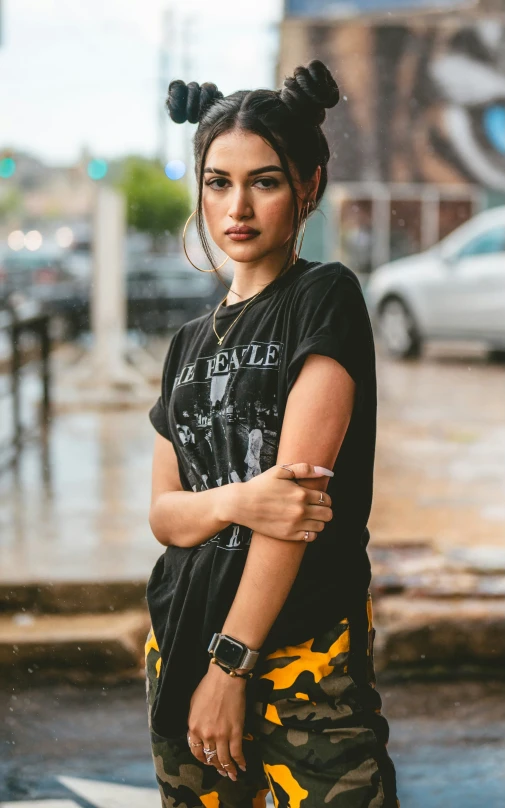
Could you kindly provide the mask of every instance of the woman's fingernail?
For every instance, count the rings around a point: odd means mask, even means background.
[[[236,781],[237,779],[236,775],[234,773],[230,772],[228,772],[228,775],[232,781]]]
[[[314,471],[319,474],[323,474],[327,476],[333,477],[334,476],[334,472],[333,471],[321,466],[314,466]]]
[[[225,777],[227,776],[227,772],[225,770],[221,770],[219,769],[217,770],[219,774]]]
[[[239,763],[239,768],[243,771],[245,772],[246,770],[246,766],[244,765],[240,765]]]

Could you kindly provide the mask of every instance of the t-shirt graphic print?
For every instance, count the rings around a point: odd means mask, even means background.
[[[279,428],[277,398],[279,367],[285,345],[277,341],[266,342],[254,341],[249,343],[228,346],[206,356],[201,356],[183,365],[175,378],[172,393],[176,418],[174,442],[180,446],[181,462],[191,489],[196,492],[230,483],[245,482],[274,465],[276,461]],[[252,530],[235,524],[208,539],[228,550],[234,550],[249,544]]]

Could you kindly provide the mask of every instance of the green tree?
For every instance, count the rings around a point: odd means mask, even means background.
[[[23,209],[23,200],[22,195],[18,188],[14,187],[10,187],[5,193],[0,194],[0,220],[9,219],[8,217],[20,215]]]
[[[177,235],[191,211],[191,200],[187,188],[179,181],[168,180],[159,161],[137,157],[129,157],[124,162],[118,180],[118,185],[126,196],[127,202],[127,224],[141,232],[152,235],[153,246],[155,250],[161,249],[167,234]]]

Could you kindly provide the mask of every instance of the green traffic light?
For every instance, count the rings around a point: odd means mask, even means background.
[[[0,159],[0,177],[6,179],[12,177],[15,172],[16,168],[16,164],[14,160],[8,156],[4,158]]]
[[[88,163],[87,170],[88,175],[91,179],[95,180],[99,180],[103,179],[106,175],[108,171],[108,165],[105,160],[97,159],[93,159]]]

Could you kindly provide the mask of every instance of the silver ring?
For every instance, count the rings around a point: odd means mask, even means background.
[[[324,493],[320,492],[319,504],[323,504],[324,503],[324,499],[323,494]]]
[[[294,470],[288,467],[293,464],[281,464],[281,467],[286,469],[290,471],[291,472],[293,476],[292,479],[296,479],[296,476]]]
[[[304,536],[304,541],[308,542],[309,540],[309,531],[305,531]]]
[[[224,768],[230,767],[233,764],[229,763],[223,763],[220,765]]]

